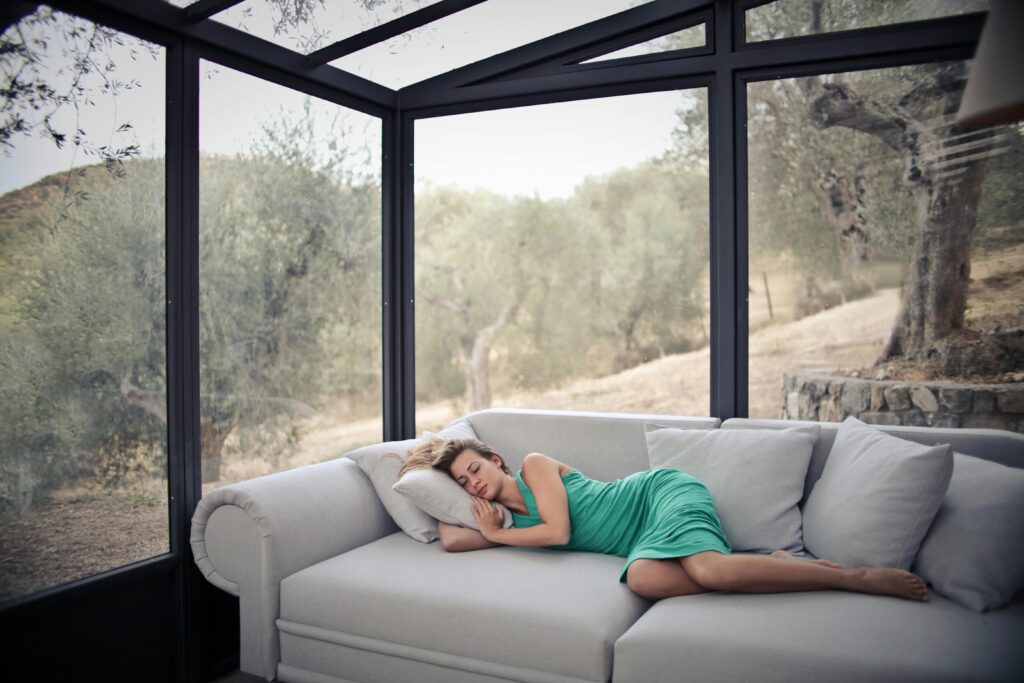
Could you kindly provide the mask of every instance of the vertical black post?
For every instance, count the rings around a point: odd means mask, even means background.
[[[401,209],[399,199],[401,195],[399,183],[400,118],[395,111],[382,119],[382,291],[382,331],[383,437],[386,441],[400,438],[401,428],[401,384],[400,380],[402,363],[400,337],[401,325],[399,287],[400,262],[398,258]]]
[[[176,680],[184,682],[198,679],[199,674],[196,624],[200,617],[196,596],[198,574],[193,565],[189,543],[191,516],[201,495],[201,482],[199,410],[198,153],[198,59],[188,38],[168,48],[167,71],[167,138],[166,142],[167,232],[168,395],[170,528],[172,552],[179,558],[176,586],[177,615]]]
[[[736,150],[744,133],[742,127],[737,128],[735,93],[733,86],[732,52],[734,48],[731,21],[732,3],[728,0],[716,0],[714,20],[714,38],[716,61],[715,77],[709,92],[711,218],[711,414],[723,419],[745,414],[745,368],[741,373],[740,330],[745,314],[745,305],[737,287],[738,278],[736,214]],[[744,389],[742,406],[738,390],[742,383]],[[743,314],[738,310],[743,304]]]
[[[402,211],[400,226],[402,318],[401,324],[402,354],[403,361],[400,396],[402,407],[401,438],[411,438],[415,436],[415,362],[414,235],[414,119],[399,110],[401,161],[399,180]]]
[[[414,436],[415,426],[413,296],[412,208],[413,204],[412,139],[413,122],[399,110],[385,117],[383,124],[383,231],[382,238],[383,302],[384,438],[389,441]]]

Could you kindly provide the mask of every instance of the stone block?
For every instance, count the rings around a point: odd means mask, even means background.
[[[817,396],[807,393],[801,393],[798,398],[798,408],[797,419],[806,420],[817,420],[818,400]]]
[[[786,397],[786,417],[789,419],[798,419],[799,415],[799,393],[796,391],[790,391]]]
[[[873,412],[878,412],[885,409],[884,386],[878,383],[872,383],[870,389],[870,410]]]
[[[925,412],[934,412],[938,410],[939,406],[938,402],[933,392],[928,388],[924,386],[913,386],[910,391],[911,400],[913,404]]]
[[[935,427],[956,428],[960,427],[961,419],[958,415],[940,412],[928,414],[926,416],[929,426]]]
[[[995,393],[989,390],[976,390],[974,393],[972,413],[977,414],[986,414],[994,412],[995,408]]]
[[[944,409],[952,413],[964,413],[969,411],[972,405],[974,390],[968,388],[950,387],[943,387],[938,390],[939,398],[939,402]]]
[[[839,405],[839,402],[833,398],[827,398],[820,401],[818,412],[818,420],[826,422],[840,422],[846,417]]]
[[[843,383],[840,381],[835,381],[829,384],[829,395],[837,398],[842,394]]]
[[[788,373],[784,375],[784,382],[783,389],[785,395],[794,390],[794,384],[796,380],[796,376]]]
[[[884,389],[884,396],[889,409],[893,411],[901,411],[911,409],[911,402],[907,386],[895,385]]]
[[[878,412],[870,411],[859,414],[859,419],[869,424],[884,425],[901,425],[900,417],[896,414],[891,412]]]
[[[963,418],[962,426],[968,428],[1008,429],[1009,425],[1007,419],[1001,416],[995,415],[968,415]]]
[[[928,426],[928,422],[924,413],[919,410],[910,410],[901,412],[899,415],[903,425],[910,426]]]
[[[870,386],[867,382],[855,381],[847,381],[844,386],[841,398],[841,406],[845,413],[856,415],[867,410],[870,405]]]
[[[996,394],[997,404],[1000,412],[1017,414],[1024,413],[1024,387],[1016,387],[999,389]]]

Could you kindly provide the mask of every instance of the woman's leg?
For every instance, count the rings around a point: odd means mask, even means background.
[[[923,581],[916,575],[903,570],[888,568],[859,568],[853,569],[837,568],[795,559],[750,555],[726,555],[711,550],[680,559],[680,564],[691,579],[706,589],[750,593],[772,593],[836,589],[873,594],[894,596],[921,601],[927,600],[927,590]]]
[[[654,559],[637,559],[632,562],[627,571],[627,584],[633,592],[646,599],[655,600],[672,596],[691,595],[709,591],[690,578],[679,562],[673,559],[664,560]]]

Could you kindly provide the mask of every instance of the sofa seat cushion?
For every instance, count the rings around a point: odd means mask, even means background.
[[[611,675],[612,645],[650,606],[618,581],[622,559],[598,554],[506,547],[461,553],[446,553],[439,543],[421,544],[400,532],[302,570],[281,582],[281,620],[373,641],[381,641],[408,648],[450,655],[453,668],[462,660],[473,660],[590,681],[607,681]]]
[[[916,681],[931,683],[946,681],[1019,681],[1024,662],[1020,639],[1024,629],[1024,599],[994,613],[978,614],[933,593],[928,604],[834,591],[771,595],[747,595],[714,593],[660,600],[629,629],[615,645],[614,683],[675,683],[681,680],[785,682],[805,680],[852,681]]]

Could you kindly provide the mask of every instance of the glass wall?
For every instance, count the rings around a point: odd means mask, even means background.
[[[351,448],[382,439],[380,120],[208,62],[202,62],[200,109],[200,377],[203,489],[338,457]]]
[[[944,63],[753,83],[748,88],[750,354],[749,415],[839,421],[850,415],[881,423],[1024,429],[1012,402],[1024,374],[1024,212],[1024,130],[1019,126],[971,130],[954,124],[968,69],[966,62]]]
[[[695,90],[634,95],[421,120],[416,123],[415,263],[417,429],[434,429],[461,414],[493,406],[700,415],[709,414],[708,178],[706,92]]]
[[[805,0],[777,0],[746,10],[745,15],[746,40],[753,42],[864,28],[953,16],[967,13],[988,11],[992,0],[819,0],[812,2]]]
[[[168,552],[165,284],[164,49],[43,6],[11,27],[1,36],[0,73],[4,87],[0,146],[0,416],[0,602]]]

